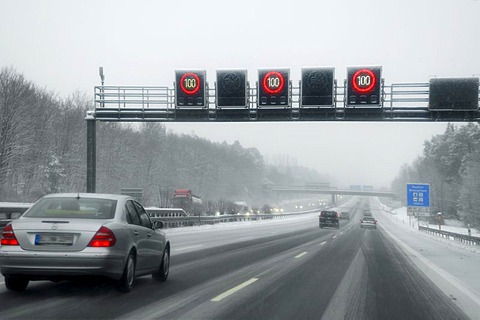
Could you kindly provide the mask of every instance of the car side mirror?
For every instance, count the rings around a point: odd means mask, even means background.
[[[165,226],[163,221],[155,221],[154,224],[154,229],[163,229]]]

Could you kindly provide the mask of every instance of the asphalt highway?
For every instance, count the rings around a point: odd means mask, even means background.
[[[333,228],[319,229],[317,213],[302,218],[268,223],[251,224],[220,229],[174,232],[170,234],[173,248],[170,278],[164,283],[156,283],[149,277],[138,278],[131,293],[127,294],[118,293],[111,284],[97,281],[84,282],[31,282],[24,293],[9,292],[0,284],[0,319],[7,319],[281,319],[467,319],[466,315],[412,263],[401,249],[381,228],[374,230],[360,228],[361,207],[354,207],[349,210],[354,213],[351,221],[343,221],[339,230]]]

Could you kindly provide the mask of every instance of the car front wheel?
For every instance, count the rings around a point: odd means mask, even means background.
[[[157,273],[152,274],[153,279],[160,282],[164,282],[168,279],[170,264],[170,258],[169,251],[166,249],[164,252],[162,259],[162,262],[159,269]]]
[[[5,285],[8,290],[15,291],[24,291],[28,285],[29,281],[27,278],[16,276],[12,276],[6,275],[5,278]]]

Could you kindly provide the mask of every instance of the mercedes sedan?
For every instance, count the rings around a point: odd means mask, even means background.
[[[160,221],[153,223],[142,205],[129,196],[104,194],[51,194],[40,199],[18,219],[14,220],[4,228],[1,238],[0,255],[0,271],[4,276],[7,289],[17,291],[23,291],[31,280],[50,280],[55,281],[87,276],[100,276],[114,280],[118,289],[124,292],[131,291],[135,277],[151,274],[156,281],[165,281],[169,275],[170,244],[162,230],[163,225]]]

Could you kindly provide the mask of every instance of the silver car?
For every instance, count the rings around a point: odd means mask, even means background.
[[[370,216],[364,216],[361,220],[361,228],[371,228],[376,229],[377,227],[377,220]]]
[[[50,280],[54,281],[74,278],[80,276],[103,276],[114,280],[118,289],[124,292],[131,291],[135,277],[151,274],[156,281],[165,281],[169,275],[170,255],[170,244],[162,230],[164,224],[160,222],[153,223],[141,204],[129,196],[118,195],[85,193],[87,194],[53,194],[45,196],[38,201],[18,219],[14,220],[4,228],[1,239],[0,254],[0,270],[5,278],[5,285],[10,290],[23,291],[31,280]]]

